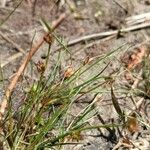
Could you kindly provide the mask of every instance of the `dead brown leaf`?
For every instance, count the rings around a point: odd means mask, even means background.
[[[126,127],[130,133],[138,132],[139,131],[139,127],[138,122],[136,116],[135,112],[134,114],[133,112],[130,116],[129,115],[126,123]]]
[[[138,64],[142,62],[143,58],[146,54],[146,47],[145,46],[141,46],[141,47],[136,48],[134,53],[130,56],[129,61],[127,65],[127,69],[130,70],[134,69]]]

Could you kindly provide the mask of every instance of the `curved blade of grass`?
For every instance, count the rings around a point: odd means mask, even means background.
[[[123,111],[122,111],[117,99],[113,91],[113,87],[111,85],[111,92],[112,102],[115,109],[118,114],[125,124],[125,117]]]
[[[80,85],[74,88],[78,88],[76,89],[81,88],[82,88],[82,90],[86,87],[92,83],[95,83],[93,82],[100,78],[99,76],[104,72],[110,63],[110,61],[98,74],[86,81]]]
[[[82,110],[80,110],[82,111],[78,113],[78,114],[70,124],[68,128],[68,129],[75,126],[88,114],[93,110],[93,107],[92,107],[96,101],[95,100],[98,94],[95,94],[95,95],[91,103],[86,107]]]
[[[52,140],[47,139],[45,142],[41,143],[38,147],[38,149],[47,148],[51,148],[56,145],[57,142],[59,142],[59,140],[63,139],[69,135],[70,135],[75,132],[78,132],[88,130],[102,128],[111,128],[112,126],[112,128],[121,126],[123,125],[113,124],[110,124],[106,125],[100,125],[92,126],[84,127],[78,126],[78,128],[68,131],[67,131],[62,134],[61,134],[57,137]]]
[[[82,71],[82,70],[85,66],[80,67],[78,70],[79,71],[76,71],[68,81],[65,82],[68,84],[69,84],[73,81],[76,80],[77,77],[82,75],[83,74],[87,71],[89,70],[96,65],[101,62],[101,63],[105,60],[111,57],[111,55],[112,57],[114,53],[115,55],[115,51],[116,52],[120,49],[124,47],[124,46],[128,44],[129,43],[125,43],[116,49],[110,52],[99,58],[92,64]],[[80,71],[81,69],[81,73]]]
[[[33,150],[38,146],[36,145],[42,141],[44,136],[46,135],[48,131],[53,130],[51,129],[55,128],[55,124],[59,121],[60,116],[63,115],[64,111],[66,110],[67,106],[66,106],[62,109],[60,109],[56,111],[55,112],[53,115],[42,128],[40,128],[38,132],[40,133],[36,136],[30,139],[32,140],[30,140],[31,144],[27,149],[29,150]]]

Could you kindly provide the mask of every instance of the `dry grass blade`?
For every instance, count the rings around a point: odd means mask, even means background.
[[[5,110],[7,106],[7,101],[10,97],[13,90],[14,89],[19,78],[24,71],[28,63],[31,59],[32,57],[45,41],[45,37],[46,39],[47,37],[50,33],[46,33],[39,41],[35,47],[31,48],[27,56],[25,56],[24,60],[17,72],[16,74],[9,85],[6,90],[3,98],[2,99],[2,100],[0,108],[0,121],[2,120]],[[58,19],[59,20],[54,21],[52,25],[52,31],[56,28],[57,28],[59,24],[63,21],[66,16],[66,14],[62,14]]]
[[[150,21],[150,12],[146,13],[145,13],[138,15],[136,15],[126,18],[126,23],[129,25],[133,25],[141,23],[141,22]]]
[[[112,102],[115,109],[118,114],[123,121],[124,123],[125,121],[124,114],[120,107],[116,97],[113,90],[113,88],[111,85],[111,92]]]
[[[25,54],[25,51],[21,48],[19,48],[21,47],[12,40],[6,36],[1,32],[0,31],[0,36],[5,40],[11,44],[18,50],[22,53]]]
[[[145,22],[147,23],[142,23],[137,25],[131,26],[125,28],[119,29],[121,30],[117,30],[102,32],[93,34],[84,36],[73,40],[68,42],[67,46],[71,46],[81,42],[87,41],[95,39],[99,39],[107,37],[114,35],[116,35],[117,37],[118,33],[125,33],[141,29],[150,27],[150,22]]]
[[[10,63],[16,59],[22,56],[23,54],[19,52],[19,53],[13,55],[8,58],[8,59],[1,63],[1,68],[2,68]]]

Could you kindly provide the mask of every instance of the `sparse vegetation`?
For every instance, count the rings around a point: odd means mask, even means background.
[[[36,1],[32,2],[31,0],[27,1],[20,0],[15,4],[11,1],[9,2],[15,5],[11,11],[0,20],[0,27],[2,30],[1,36],[6,42],[10,44],[19,52],[5,61],[1,63],[0,74],[0,79],[4,93],[1,98],[0,113],[0,149],[21,150],[36,150],[59,149],[79,149],[78,145],[84,145],[88,135],[92,137],[100,137],[102,142],[111,144],[108,149],[122,149],[126,148],[132,150],[136,148],[147,150],[150,146],[148,138],[150,136],[149,107],[150,87],[149,78],[149,39],[145,42],[136,45],[131,42],[119,42],[122,44],[117,44],[116,48],[111,48],[111,50],[97,54],[89,53],[88,56],[84,56],[87,52],[86,50],[95,46],[97,41],[106,43],[116,37],[115,41],[122,38],[122,34],[139,29],[143,29],[150,26],[147,22],[139,22],[121,29],[115,28],[113,23],[109,24],[110,31],[84,36],[68,42],[59,32],[59,27],[68,16],[68,13],[76,21],[84,21],[88,19],[79,12],[77,7],[81,1],[76,2],[68,0],[64,1],[51,2],[43,1],[43,6],[46,10],[46,4],[51,4],[51,11],[56,7],[59,15],[50,23],[46,16],[41,13],[41,17],[36,16],[35,7],[39,8],[40,2]],[[44,34],[37,37],[37,34],[25,33],[33,36],[27,46],[29,50],[27,51],[22,48],[18,41],[14,41],[6,36],[3,27],[5,24],[9,25],[9,20],[16,12],[20,8],[24,11],[23,7],[31,9],[33,19],[37,21],[37,17]],[[23,61],[19,60],[17,63],[21,64],[14,75],[9,79],[5,75],[8,69],[6,65],[23,56]],[[98,9],[98,15],[95,22],[99,24],[100,16],[106,14]],[[95,149],[106,149],[107,146],[100,145]],[[148,135],[145,139],[142,135],[145,131]],[[82,26],[78,32],[85,32]],[[132,18],[128,18],[127,23],[131,23]],[[90,2],[82,2],[81,5],[85,5]],[[60,13],[63,9],[67,9],[65,13]],[[7,0],[2,7],[7,7]],[[4,56],[4,52],[1,48],[0,50]],[[99,8],[105,7],[98,4]],[[144,145],[139,145],[142,140]],[[72,50],[69,46],[74,46]],[[85,54],[81,53],[85,49]],[[141,135],[135,135],[139,132]],[[40,54],[43,49],[44,53]]]

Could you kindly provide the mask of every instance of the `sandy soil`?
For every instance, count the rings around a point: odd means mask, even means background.
[[[145,13],[150,11],[150,1],[148,0],[85,0],[77,0],[67,1],[73,3],[76,8],[73,12],[69,6],[63,0],[57,3],[52,0],[29,0],[30,3],[23,1],[16,11],[0,26],[0,30],[3,35],[7,36],[23,49],[27,53],[31,46],[35,44],[44,32],[39,19],[43,18],[49,22],[51,22],[56,19],[64,12],[68,15],[66,18],[56,30],[57,35],[61,35],[66,41],[70,41],[86,35],[90,35],[94,33],[117,30],[127,26],[125,18],[135,15]],[[128,43],[125,48],[128,48],[131,44],[135,46],[149,40],[150,36],[150,28],[144,28],[144,29],[132,32],[129,32],[121,35],[106,39],[98,39],[81,42],[68,48],[72,54],[72,61],[68,61],[68,57],[63,57],[62,70],[69,65],[71,65],[75,68],[79,66],[87,57],[93,58],[117,48],[125,43]],[[72,146],[63,148],[65,149],[86,150],[84,149],[93,150],[105,150],[112,149],[116,145],[119,138],[117,130],[111,134],[106,130],[94,131],[85,133],[83,143],[82,145]],[[11,56],[19,53],[16,47],[0,36],[0,60],[2,65]],[[105,118],[105,122],[107,123],[111,122],[110,118],[113,120],[116,116],[114,109],[109,100],[101,103],[97,104],[98,110],[102,117]],[[3,73],[7,84],[20,65],[24,54],[23,55],[11,61],[3,67]],[[150,134],[147,130],[145,131],[141,130],[138,135],[134,136],[135,143],[139,144],[140,142],[144,143],[141,150],[146,150],[150,149]],[[0,7],[0,23],[4,20],[18,3],[18,1],[8,0],[4,8]],[[48,47],[44,45],[35,55],[33,58],[33,62],[37,63],[38,61],[43,59]],[[51,63],[55,63],[57,45],[55,43],[52,47],[53,53]],[[85,105],[81,103],[77,103],[74,109],[75,113]],[[93,73],[99,72],[96,67],[87,73],[87,77]],[[25,76],[30,77],[30,65],[25,72]],[[117,64],[113,63],[111,68],[109,68],[109,72],[113,71],[113,69],[117,68]],[[132,108],[133,106],[121,99],[122,104]],[[101,122],[95,117],[91,122],[91,124]],[[82,100],[87,102],[93,95],[89,95]],[[18,85],[17,91],[22,91],[23,85]],[[34,75],[35,80],[37,72],[36,72],[35,70]],[[138,145],[136,149],[140,150]],[[91,43],[91,45],[87,44]]]

